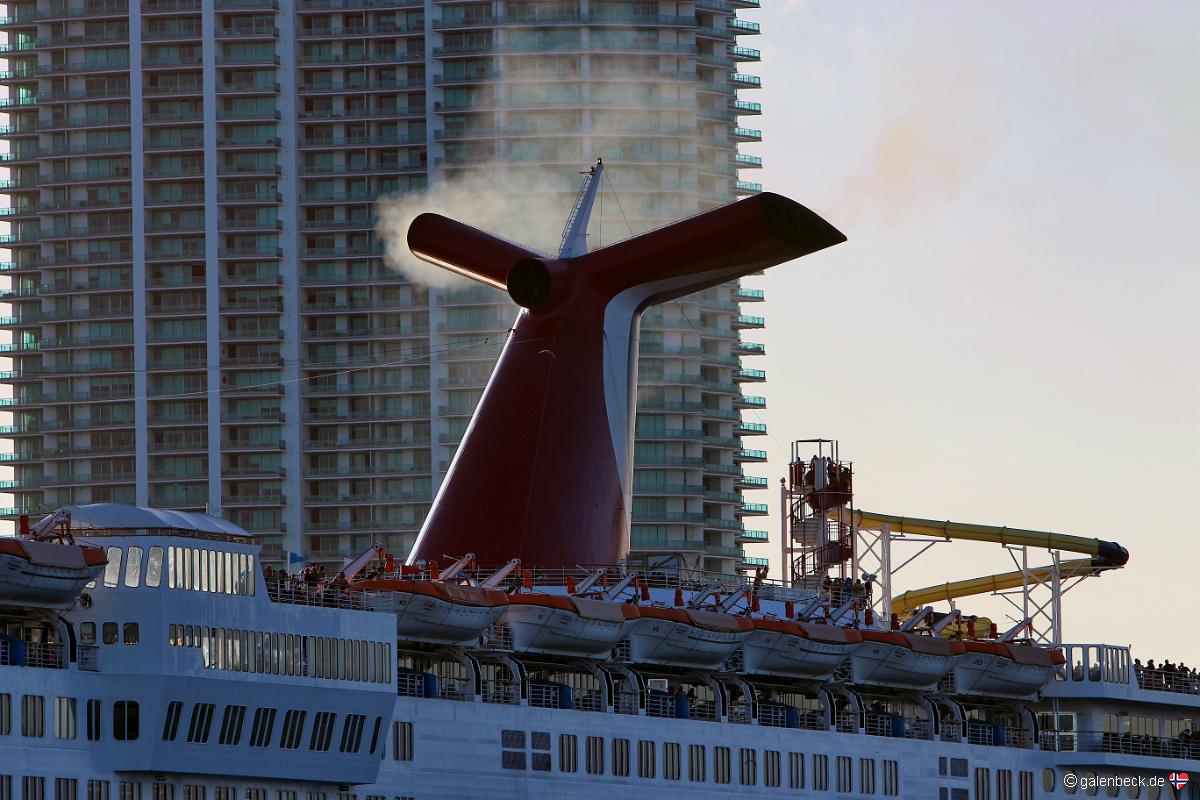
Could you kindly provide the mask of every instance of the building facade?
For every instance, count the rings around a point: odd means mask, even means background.
[[[597,156],[607,164],[624,236],[759,190],[737,172],[760,164],[736,148],[761,136],[739,122],[761,111],[736,93],[758,82],[738,68],[760,56],[737,39],[759,29],[736,15],[758,0],[675,2],[417,2],[378,0],[44,0],[8,4],[3,29],[6,195],[9,353],[11,494],[6,516],[43,513],[63,504],[112,501],[219,513],[259,535],[267,558],[285,560],[288,552],[335,563],[376,542],[399,554],[408,551],[477,401],[515,312],[503,296],[480,287],[428,290],[383,265],[375,200],[485,173],[504,186],[533,186],[543,174],[566,176],[561,188],[541,189],[560,225],[571,202],[570,177]],[[764,323],[742,306],[761,299],[761,292],[727,284],[650,312],[643,329],[632,546],[637,552],[683,552],[691,564],[723,573],[753,564],[741,544],[767,538],[745,523],[767,509],[741,495],[767,481],[743,473],[745,463],[766,460],[745,438],[766,430],[741,414],[764,403],[743,390],[766,376],[742,361],[764,349],[740,336]]]

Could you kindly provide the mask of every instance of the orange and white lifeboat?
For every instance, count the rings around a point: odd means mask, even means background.
[[[83,591],[86,585],[100,574],[107,563],[107,557],[103,549],[86,545],[4,537],[0,539],[0,604],[69,608]]]
[[[628,634],[630,659],[634,663],[669,665],[705,669],[720,669],[729,657],[744,643],[753,630],[753,623],[746,617],[701,610],[644,606],[639,608],[640,618],[632,623]]]
[[[815,680],[829,680],[836,670],[847,662],[856,644],[863,640],[859,631],[830,625],[808,624],[788,620],[768,619],[752,619],[753,630],[742,646],[744,671],[750,674],[779,676]]]
[[[510,629],[513,649],[517,651],[583,657],[607,657],[624,636],[631,623],[639,617],[638,607],[632,605],[580,597],[539,593],[525,593],[511,595],[499,621]]]
[[[398,639],[445,644],[467,645],[475,643],[488,628],[495,623],[508,604],[508,597],[504,592],[490,588],[465,586],[443,582],[400,579],[372,579],[355,583],[352,588],[363,592],[367,608],[395,614]]]
[[[887,686],[931,691],[950,670],[965,650],[962,643],[930,636],[872,630],[861,630],[862,641],[855,647],[851,656],[851,681],[857,684]]]
[[[1052,680],[1056,667],[1066,662],[1061,650],[987,641],[964,641],[963,645],[966,652],[954,665],[955,692],[966,694],[975,694],[1027,699],[1034,698]]]

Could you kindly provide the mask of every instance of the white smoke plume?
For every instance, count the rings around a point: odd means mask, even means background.
[[[434,212],[481,229],[540,252],[555,253],[575,193],[579,188],[580,175],[566,170],[541,169],[536,175],[528,171],[481,170],[470,175],[437,183],[425,190],[383,197],[377,201],[377,232],[383,240],[385,264],[416,283],[439,288],[461,287],[473,283],[470,279],[420,260],[413,256],[407,245],[407,231],[413,220],[422,213]]]

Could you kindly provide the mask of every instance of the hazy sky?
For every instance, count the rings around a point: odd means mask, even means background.
[[[766,342],[768,422],[771,479],[781,477],[791,438],[836,437],[855,464],[859,506],[882,512],[1067,532],[1119,541],[1132,553],[1127,569],[1090,580],[1066,597],[1065,639],[1135,645],[1135,655],[1200,663],[1200,636],[1196,636],[1200,428],[1198,423],[1196,234],[1200,227],[1200,50],[1194,46],[1200,6],[1192,3],[769,2],[750,18],[763,22],[763,63],[745,71],[763,75],[763,145],[744,149],[764,156],[762,183],[822,213],[849,236],[849,242],[753,279],[767,291],[767,330],[750,337]],[[896,591],[1013,568],[998,545],[941,544],[897,577]],[[978,613],[997,612],[999,600],[985,598],[959,606]],[[778,542],[761,553],[779,561]]]

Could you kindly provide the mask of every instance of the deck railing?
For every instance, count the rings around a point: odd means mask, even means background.
[[[1106,732],[1078,731],[1069,736],[1064,736],[1054,732],[1043,732],[1040,737],[1041,749],[1046,750],[1107,753],[1145,757],[1155,757],[1167,759],[1186,759],[1200,761],[1200,735],[1194,737],[1188,734],[1173,738]]]

